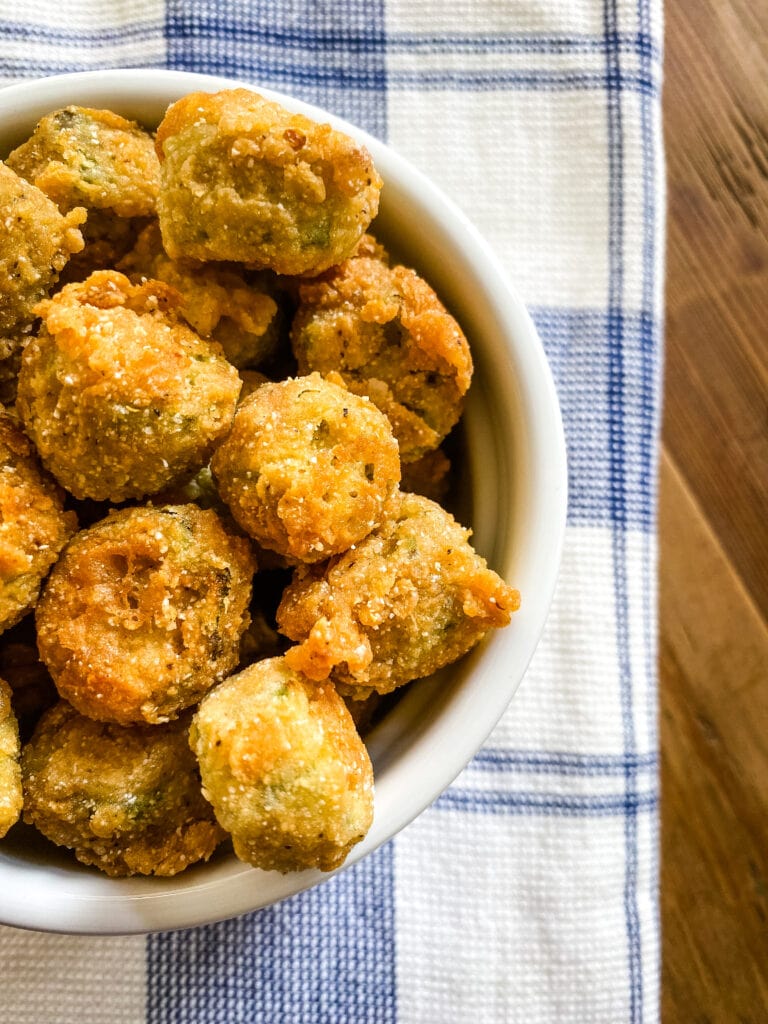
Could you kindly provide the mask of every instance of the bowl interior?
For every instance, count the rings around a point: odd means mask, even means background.
[[[413,686],[367,738],[376,777],[375,821],[366,839],[354,849],[345,866],[355,863],[407,824],[452,781],[490,732],[518,685],[541,633],[556,580],[565,521],[566,471],[562,426],[553,384],[535,329],[489,249],[459,210],[396,152],[335,117],[270,90],[258,91],[316,119],[330,121],[366,143],[384,180],[380,213],[372,229],[402,261],[423,273],[460,321],[469,339],[476,368],[463,422],[458,517],[473,528],[475,546],[497,571],[521,590],[523,603],[513,622],[455,665]],[[329,877],[314,870],[285,876],[249,868],[226,851],[172,879],[138,878],[114,880],[81,866],[20,824],[0,844],[0,921],[12,925],[71,932],[138,932],[195,925],[266,906]],[[178,72],[144,70],[91,72],[35,81],[0,90],[0,157],[26,138],[41,115],[69,103],[108,108],[153,127],[170,102],[195,89],[212,91],[237,84],[230,80]]]

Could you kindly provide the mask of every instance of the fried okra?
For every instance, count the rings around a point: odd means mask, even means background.
[[[163,281],[177,289],[181,296],[178,312],[199,335],[220,342],[228,360],[237,367],[256,366],[272,353],[278,338],[278,305],[269,293],[264,278],[256,285],[248,281],[244,270],[233,265],[186,263],[170,259],[163,249],[158,224],[152,223],[143,230],[134,248],[120,263],[119,269],[135,279],[143,277]]]
[[[506,626],[519,604],[519,593],[507,585],[468,544],[469,532],[437,504],[421,496],[402,494],[399,507],[380,527],[353,549],[319,566],[299,566],[277,609],[277,628],[297,644],[285,654],[288,665],[315,680],[333,679],[342,694],[364,699],[373,692],[387,693],[415,678],[426,676],[461,657],[492,628]]]
[[[19,761],[20,753],[20,746],[18,725],[11,704],[12,691],[7,682],[0,677],[0,838],[4,837],[20,816],[23,802],[21,772]]]
[[[400,479],[399,453],[388,422],[373,404],[316,375],[264,384],[239,406],[231,433],[215,453],[211,465],[220,493],[239,525],[263,546],[299,561],[316,561],[345,550],[365,536],[381,522]]]
[[[156,142],[162,170],[158,210],[165,247],[170,257],[237,261],[289,275],[319,273],[348,256],[377,212],[381,180],[366,149],[345,134],[291,112],[249,90],[237,89],[213,93],[191,93],[170,106],[158,129]]]
[[[97,867],[110,876],[147,875],[172,876],[199,860],[207,860],[224,837],[201,790],[199,772],[188,743],[189,715],[164,726],[122,726],[90,720],[62,700],[44,715],[22,755],[24,794],[24,820],[57,845],[72,849],[80,862]]]
[[[155,493],[174,481],[190,475],[205,464],[215,443],[230,429],[241,385],[236,369],[228,363],[217,344],[202,339],[177,318],[178,292],[161,282],[148,281],[136,286],[118,272],[97,271],[84,282],[71,284],[36,308],[44,323],[39,335],[28,343],[22,360],[17,408],[45,466],[74,497],[118,502]]]
[[[467,340],[455,319],[450,315],[430,286],[414,271],[403,266],[389,267],[385,252],[367,235],[353,256],[317,279],[299,284],[299,306],[292,325],[291,338],[300,373],[338,371],[349,389],[368,396],[388,416],[399,444],[402,462],[414,461],[438,445],[459,419],[472,374],[472,362]]]
[[[240,637],[249,624],[248,608],[255,563],[248,539],[231,534],[216,513],[190,504],[159,508],[135,507],[111,512],[106,518],[74,536],[49,577],[36,610],[39,651],[61,695],[83,713],[95,719],[127,724],[134,722],[158,723],[174,718],[238,665]]]
[[[159,165],[152,137],[140,126],[111,111],[69,106],[46,115],[39,121],[31,137],[8,156],[7,163],[20,175],[37,186],[65,212],[79,205],[90,209],[109,210],[123,219],[154,214],[159,187]]]
[[[331,684],[314,683],[289,668],[280,657],[260,661],[226,680],[205,697],[193,719],[189,740],[199,760],[204,792],[213,805],[218,821],[231,835],[236,855],[256,867],[285,872],[315,867],[328,872],[338,867],[370,828],[373,815],[373,777],[370,759],[345,705]]]
[[[65,544],[78,527],[74,512],[65,512],[63,508],[63,494],[56,484],[39,466],[30,442],[12,417],[0,411],[0,633],[15,624],[34,606],[43,580]]]
[[[22,178],[8,166],[0,162],[0,223],[3,227],[0,237],[0,337],[11,337],[17,329],[33,322],[35,305],[47,295],[72,254],[82,250],[84,242],[79,228],[86,219],[86,211],[77,207],[63,216],[54,203],[39,189]]]

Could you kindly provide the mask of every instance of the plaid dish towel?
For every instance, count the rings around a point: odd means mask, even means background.
[[[530,1024],[636,1024],[658,1020],[655,497],[662,317],[663,193],[659,99],[662,35],[659,0],[235,0],[0,0],[0,84],[59,72],[121,66],[165,67],[224,74],[282,90],[332,110],[387,141],[426,173],[463,207],[494,247],[536,320],[555,376],[565,421],[571,474],[569,520],[560,583],[542,644],[512,705],[482,750],[449,790],[393,841],[324,885],[266,910],[234,920],[176,933],[108,938],[47,935],[0,927],[3,1019],[12,1024],[210,1024],[465,1024],[470,1021]]]

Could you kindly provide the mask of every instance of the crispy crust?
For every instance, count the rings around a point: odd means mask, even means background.
[[[0,249],[0,336],[5,336],[33,321],[35,305],[48,294],[72,254],[82,251],[84,242],[79,227],[86,219],[86,211],[79,207],[63,216],[52,201],[40,190],[20,177],[8,166],[0,162]]]
[[[373,776],[370,760],[347,709],[331,684],[315,684],[290,669],[280,657],[260,661],[225,681],[205,698],[193,720],[189,741],[199,760],[205,796],[212,802],[219,822],[232,836],[236,856],[257,867],[285,872],[315,867],[328,872],[338,867],[371,826],[373,811]]]
[[[62,697],[93,719],[122,723],[168,721],[196,701],[238,664],[240,637],[249,624],[248,608],[255,563],[248,540],[229,533],[215,512],[187,505],[114,510],[103,520],[75,536],[52,571],[37,608],[38,647]]]
[[[238,523],[262,545],[294,560],[317,561],[348,548],[365,536],[383,520],[400,478],[399,452],[388,422],[373,404],[316,375],[264,384],[240,405],[230,435],[215,453],[211,465],[220,493]]]
[[[229,430],[242,382],[217,345],[202,339],[177,319],[178,293],[168,285],[152,281],[133,286],[123,274],[99,270],[83,282],[67,285],[60,293],[36,307],[45,327],[25,348],[19,380],[18,409],[45,465],[74,496],[115,502],[151,494],[204,466],[215,443]]]
[[[63,511],[63,493],[51,478],[40,469],[31,444],[15,421],[0,411],[0,633],[15,624],[35,605],[43,580],[65,544],[78,527],[75,513]]]
[[[519,604],[519,593],[507,585],[468,544],[469,533],[438,505],[422,496],[402,494],[399,510],[354,549],[318,567],[298,567],[276,613],[279,630],[299,644],[286,652],[286,663],[314,680],[333,679],[342,694],[362,699],[374,692],[387,693],[415,678],[426,676],[461,657],[492,629],[506,626]]]
[[[114,877],[136,874],[170,876],[199,861],[208,859],[224,836],[202,794],[197,766],[188,746],[189,716],[165,726],[121,726],[89,720],[62,701],[43,716],[30,742],[25,746],[22,760],[25,796],[24,820],[56,844],[73,849],[77,859]]]
[[[347,257],[377,212],[381,181],[366,150],[346,135],[287,110],[246,89],[236,89],[214,93],[193,93],[171,105],[158,129],[156,143],[162,166],[162,186],[158,207],[165,248],[171,257],[241,261],[282,274],[316,274]]]
[[[159,225],[153,222],[142,231],[133,250],[123,259],[118,268],[134,280],[151,279],[163,281],[176,289],[182,297],[177,311],[199,335],[220,342],[228,360],[237,367],[257,366],[272,353],[278,339],[277,321],[278,307],[276,301],[268,292],[264,281],[254,284],[247,280],[244,268],[233,265],[187,263],[169,258],[162,247]]]
[[[44,116],[37,125],[31,137],[9,155],[7,162],[17,173],[37,186],[65,212],[78,205],[91,209],[110,210],[120,217],[141,217],[153,214],[159,189],[159,165],[151,136],[140,126],[110,111],[73,106],[69,106]]]
[[[301,373],[338,371],[349,389],[369,396],[390,419],[404,462],[414,461],[438,445],[459,419],[473,370],[468,343],[461,329],[429,285],[414,270],[401,266],[390,267],[380,246],[367,236],[355,255],[315,280],[304,282],[299,287],[300,304],[292,326],[291,339]]]

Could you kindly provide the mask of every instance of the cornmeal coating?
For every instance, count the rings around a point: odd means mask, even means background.
[[[31,323],[35,316],[34,309],[37,303],[47,295],[72,254],[82,250],[84,243],[79,227],[86,219],[85,209],[77,208],[64,215],[44,193],[18,175],[8,166],[0,161],[0,223],[4,229],[0,233],[0,338],[12,335],[15,329]]]
[[[22,360],[17,407],[28,432],[36,444],[43,463],[75,497],[117,502],[149,495],[203,467],[215,444],[230,428],[241,385],[236,369],[225,359],[218,345],[202,339],[177,318],[179,294],[163,282],[149,281],[134,286],[122,273],[98,270],[84,282],[71,284],[36,308],[44,323],[39,335],[28,343]]]
[[[120,263],[119,269],[135,279],[142,277],[163,281],[177,289],[183,297],[177,311],[200,336],[220,342],[228,360],[239,368],[259,364],[271,354],[278,340],[278,306],[273,296],[269,293],[264,275],[254,284],[246,279],[246,271],[241,267],[225,264],[187,262],[170,259],[164,251],[158,224],[154,221],[142,231],[133,250]]]
[[[235,853],[241,859],[261,869],[287,872],[315,867],[327,872],[338,867],[371,826],[373,814],[373,773],[370,759],[345,705],[331,684],[313,683],[288,667],[281,656],[257,662],[230,678],[208,694],[195,714],[189,740],[199,760],[204,792],[213,805],[218,821],[232,836]]]
[[[23,803],[21,770],[19,761],[20,753],[19,728],[11,704],[12,691],[8,683],[0,677],[0,839],[3,838],[20,817]]]
[[[45,713],[23,753],[24,819],[55,844],[72,849],[80,862],[97,867],[110,876],[147,875],[172,876],[198,861],[207,860],[224,837],[201,791],[199,772],[188,743],[189,715],[165,726],[125,726],[93,721],[62,701]]]
[[[160,508],[136,507],[116,511],[74,537],[51,572],[36,611],[39,651],[62,697],[91,718],[125,724],[136,722],[160,723],[174,718],[238,665],[240,637],[250,622],[248,610],[255,564],[248,539],[230,533],[217,513],[188,504]]]
[[[389,417],[404,462],[411,462],[438,446],[460,417],[473,370],[469,346],[461,328],[432,289],[415,271],[403,266],[389,267],[384,250],[367,235],[353,256],[317,279],[299,284],[299,306],[292,325],[291,338],[300,373],[338,371],[349,389],[368,396]]]
[[[165,247],[170,257],[239,261],[287,275],[319,273],[348,256],[378,211],[380,178],[366,149],[328,124],[319,124],[243,88],[213,93],[191,93],[170,106],[158,129],[156,144],[162,167],[162,186],[157,206]]]
[[[449,664],[471,649],[492,628],[506,626],[519,604],[519,593],[507,585],[469,545],[469,532],[437,504],[422,496],[402,494],[399,508],[356,548],[320,566],[299,566],[276,611],[279,630],[299,644],[286,652],[286,662],[316,681],[331,677],[342,694],[364,699],[374,692],[385,693]]]
[[[63,510],[63,493],[56,483],[41,470],[29,441],[15,420],[4,412],[0,412],[0,633],[14,625],[35,605],[43,580],[62,549],[77,528],[76,514]]]
[[[316,375],[263,384],[239,406],[231,433],[213,455],[211,466],[220,494],[240,526],[263,546],[295,560],[313,562],[345,550],[371,532],[383,520],[400,478],[398,448],[387,419],[373,404]]]
[[[28,181],[36,185],[65,212],[79,205],[89,209],[108,210],[125,219],[154,214],[159,188],[160,168],[151,135],[137,124],[107,110],[69,106],[47,114],[39,121],[30,138],[11,153],[7,159],[7,164]]]

